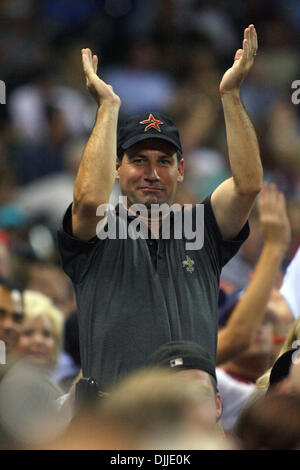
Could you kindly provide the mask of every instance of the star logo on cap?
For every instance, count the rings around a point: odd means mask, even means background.
[[[140,124],[147,124],[147,125],[144,130],[146,133],[149,129],[154,128],[160,132],[161,132],[160,126],[159,125],[164,123],[158,119],[155,119],[151,112],[147,120],[140,121]]]

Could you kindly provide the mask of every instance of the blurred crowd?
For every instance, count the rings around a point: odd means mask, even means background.
[[[300,239],[300,107],[291,103],[292,82],[298,78],[300,69],[298,42],[300,30],[300,3],[296,0],[210,0],[63,0],[2,0],[0,4],[1,29],[0,33],[1,79],[6,84],[6,104],[0,104],[0,336],[7,346],[8,367],[1,365],[0,416],[0,448],[85,448],[98,449],[171,448],[177,449],[300,448],[300,425],[296,418],[300,409],[300,373],[291,357],[297,348],[299,304],[293,306],[279,290],[288,266],[296,260]],[[258,34],[259,48],[255,63],[242,88],[242,99],[257,132],[266,181],[274,183],[285,198],[291,234],[289,243],[282,255],[282,268],[260,307],[262,312],[252,333],[261,339],[248,338],[241,351],[219,362],[217,374],[218,390],[200,381],[185,381],[169,371],[153,370],[139,372],[123,382],[101,406],[94,405],[74,415],[74,382],[80,371],[80,352],[75,298],[72,285],[61,269],[56,243],[56,232],[66,209],[72,201],[73,186],[83,149],[94,123],[96,106],[86,91],[80,53],[82,47],[89,47],[99,58],[99,75],[116,90],[122,101],[120,120],[135,113],[161,111],[171,116],[180,128],[185,164],[185,179],[177,194],[178,203],[198,203],[231,174],[227,153],[224,120],[219,93],[219,82],[224,72],[232,64],[235,50],[239,48],[244,27],[254,23]],[[228,326],[234,332],[234,312],[250,287],[267,241],[260,209],[255,207],[250,218],[251,235],[239,253],[222,271],[220,300],[220,329]],[[270,383],[270,371],[278,357],[288,353],[280,367],[279,378]],[[272,393],[266,390],[288,380],[284,385],[294,393]],[[215,402],[219,393],[223,401],[223,412],[216,415]],[[116,203],[119,191],[116,183],[111,200]],[[243,307],[251,312],[255,305],[251,301]],[[259,399],[251,401],[252,393],[259,393]],[[1,322],[12,322],[6,329]],[[286,429],[285,439],[281,432],[284,425]]]

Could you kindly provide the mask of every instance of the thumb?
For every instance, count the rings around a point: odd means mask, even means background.
[[[234,59],[234,61],[238,60],[242,57],[243,51],[242,49],[238,49],[236,52]]]

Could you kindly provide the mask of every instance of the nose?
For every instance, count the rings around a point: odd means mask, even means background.
[[[32,343],[35,345],[40,345],[44,343],[44,339],[43,335],[37,332],[32,336]]]
[[[156,166],[150,164],[148,168],[148,171],[146,176],[145,179],[151,181],[151,182],[155,181],[159,181],[160,179],[159,175],[158,174]]]
[[[2,327],[3,331],[10,331],[15,329],[15,324],[10,316],[11,315],[7,315],[3,320],[1,323],[2,323]]]

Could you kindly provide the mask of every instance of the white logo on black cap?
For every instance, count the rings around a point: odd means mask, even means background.
[[[180,356],[180,358],[175,358],[177,359],[170,360],[170,367],[175,367],[181,365],[183,365],[183,360]]]

